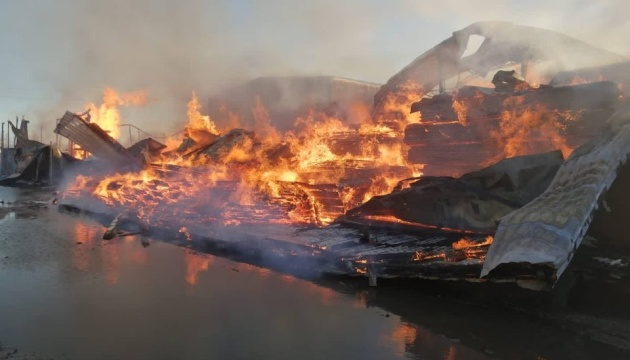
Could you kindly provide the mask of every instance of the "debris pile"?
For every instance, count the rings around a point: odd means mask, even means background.
[[[624,104],[622,87],[612,79],[600,79],[579,84],[541,85],[531,78],[550,79],[560,70],[551,66],[580,54],[581,67],[600,61],[619,61],[619,57],[556,33],[504,23],[471,24],[415,60],[377,91],[370,117],[357,117],[349,105],[343,109],[311,109],[299,116],[288,130],[275,123],[259,97],[253,102],[251,127],[232,119],[228,127],[217,126],[211,117],[201,114],[201,104],[193,93],[183,138],[162,143],[149,138],[126,149],[96,124],[67,111],[55,130],[109,166],[105,172],[84,171],[69,183],[61,206],[67,210],[95,212],[120,222],[135,222],[152,234],[168,234],[174,242],[193,247],[251,254],[270,253],[281,258],[309,258],[324,272],[368,277],[374,286],[378,278],[409,277],[452,280],[516,282],[540,289],[552,286],[567,267],[586,234],[593,216],[596,224],[614,221],[612,216],[599,215],[600,203],[614,184],[630,153],[629,115],[620,110]],[[463,54],[472,34],[486,38],[474,54]],[[536,72],[536,64],[545,61],[548,74]],[[352,85],[368,92],[372,86]],[[115,236],[114,225],[106,237]],[[596,258],[613,258],[599,253]]]

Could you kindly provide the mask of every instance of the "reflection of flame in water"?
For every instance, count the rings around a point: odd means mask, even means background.
[[[108,243],[101,247],[101,255],[102,259],[103,269],[105,280],[107,284],[113,285],[117,283],[119,279],[119,247],[114,243]]]
[[[282,282],[288,285],[296,282],[296,278],[290,275],[283,275],[280,277]]]
[[[339,294],[332,289],[323,287],[312,283],[303,282],[304,287],[307,292],[316,294],[319,298],[322,305],[332,305],[338,300]]]
[[[259,276],[264,279],[269,277],[271,273],[271,270],[265,268],[253,267],[255,268],[258,275]]]
[[[192,286],[196,285],[198,278],[199,273],[203,271],[207,271],[211,262],[212,262],[213,258],[206,256],[194,253],[187,250],[184,253],[184,260],[186,267],[186,273],[185,280],[188,285]]]
[[[368,297],[369,293],[368,291],[360,291],[355,294],[353,304],[355,308],[364,309],[362,308],[367,308]]]
[[[413,347],[413,345],[416,339],[418,331],[417,327],[411,324],[400,321],[397,325],[391,335],[391,339],[396,345],[401,354],[407,353],[409,348]]]
[[[72,264],[77,270],[84,271],[88,271],[90,266],[90,258],[91,252],[87,251],[89,245],[95,237],[97,230],[96,226],[91,226],[79,221],[75,221],[73,227],[73,237],[70,238],[72,242],[82,242],[82,245],[74,245],[72,249]]]
[[[450,345],[448,348],[444,358],[446,360],[453,360],[457,359],[457,349],[455,345]]]
[[[148,262],[148,258],[147,251],[148,250],[141,248],[134,250],[131,255],[131,260],[134,264],[141,265],[146,265]],[[132,238],[132,239],[137,240],[137,239]]]

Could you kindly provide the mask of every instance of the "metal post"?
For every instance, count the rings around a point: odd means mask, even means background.
[[[4,149],[4,130],[5,124],[3,121],[2,126],[1,134],[0,139],[1,137],[0,142],[0,148]]]
[[[61,147],[59,143],[59,134],[55,133],[55,144],[57,148],[61,148]],[[56,121],[56,125],[58,125],[60,121],[60,119],[57,119]]]
[[[14,136],[13,143],[13,147],[15,148],[17,144],[17,138],[18,137]],[[19,118],[20,117],[16,116],[16,128],[19,128]]]
[[[49,158],[49,178],[48,185],[51,185],[53,181],[53,145],[51,140],[49,150],[50,157]]]
[[[43,151],[38,155],[36,165],[36,175],[35,180],[36,182],[40,181],[40,170],[41,162],[43,155]]]

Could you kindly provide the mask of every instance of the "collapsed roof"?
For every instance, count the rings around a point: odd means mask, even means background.
[[[428,93],[444,81],[463,73],[468,72],[484,77],[491,71],[512,64],[525,64],[524,70],[528,63],[549,62],[554,72],[619,62],[625,60],[622,56],[590,45],[568,36],[554,31],[527,26],[516,25],[508,22],[489,21],[475,23],[461,30],[454,32],[452,36],[418,57],[390,79],[377,93],[374,100],[374,112],[378,114],[384,111],[385,102],[388,94],[396,93],[412,82],[418,85],[417,90],[424,94]],[[472,55],[464,56],[472,35],[484,36],[482,44]]]

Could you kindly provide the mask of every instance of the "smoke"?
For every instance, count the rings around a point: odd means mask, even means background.
[[[512,0],[486,0],[479,2],[464,2],[456,0],[445,0],[438,3],[434,2],[424,2],[404,1],[408,7],[406,10],[420,15],[423,21],[433,21],[451,25],[453,30],[463,27],[477,21],[501,20],[513,22],[522,25],[534,26],[559,31],[608,50],[628,54],[629,47],[624,39],[630,31],[630,27],[625,16],[630,8],[630,3],[623,0],[604,0],[595,2],[586,0],[547,1],[543,0],[534,0],[525,2]]]
[[[34,117],[48,131],[55,127],[50,123],[67,109],[79,111],[83,103],[99,100],[106,85],[123,92],[143,90],[149,93],[149,103],[142,110],[123,109],[124,122],[132,122],[148,131],[170,132],[181,128],[185,120],[185,105],[194,89],[202,98],[230,84],[265,75],[333,75],[382,83],[420,54],[472,22],[484,20],[503,20],[561,31],[601,47],[624,54],[630,53],[625,38],[630,32],[630,23],[623,18],[630,9],[630,4],[623,0],[585,1],[540,1],[492,0],[472,2],[449,0],[434,2],[403,0],[383,2],[374,0],[323,0],[304,2],[285,0],[257,1],[205,0],[167,1],[141,0],[96,0],[80,2],[69,0],[44,0],[30,1],[4,0],[0,6],[1,37],[8,39],[2,57],[4,65],[15,70],[8,82],[14,84],[23,81],[25,88],[44,89],[48,94],[38,101],[31,101],[26,117]],[[19,40],[9,39],[9,34],[19,34]]]

